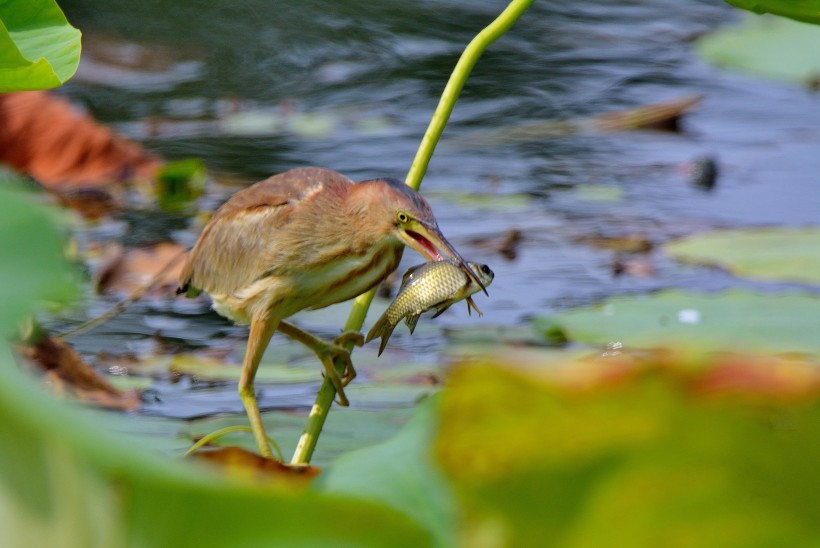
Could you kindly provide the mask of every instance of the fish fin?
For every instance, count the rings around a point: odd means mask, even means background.
[[[451,305],[452,304],[448,304],[446,305],[438,308],[436,312],[431,318],[435,318],[439,316],[448,309]]]
[[[382,354],[391,335],[395,327],[395,324],[391,324],[384,313],[374,325],[368,333],[365,342],[369,342],[375,338],[381,337],[381,341],[378,353],[378,357]]]
[[[416,270],[422,266],[424,266],[424,263],[417,265],[411,267],[404,273],[400,287],[401,287],[405,286],[412,275]]]
[[[483,317],[483,314],[477,306],[471,297],[466,298],[468,309],[468,314],[470,314],[470,312],[471,308],[475,310],[477,313],[479,317]]]
[[[416,327],[420,314],[413,314],[406,317],[405,322],[409,329],[410,334],[412,335]]]

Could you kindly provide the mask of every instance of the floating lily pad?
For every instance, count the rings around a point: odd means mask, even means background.
[[[665,250],[678,259],[689,262],[720,266],[739,276],[765,280],[798,282],[820,284],[820,227],[799,228],[774,227],[757,229],[724,230],[699,234],[667,244]]]
[[[522,193],[467,192],[439,189],[433,189],[424,193],[429,198],[466,208],[484,211],[514,211],[527,208],[533,201],[532,196]]]
[[[178,355],[171,360],[170,368],[172,372],[191,375],[203,380],[228,380],[238,382],[242,369],[239,364],[226,364],[221,360],[203,358],[195,356]],[[255,377],[256,383],[296,383],[317,382],[321,381],[320,372],[321,365],[317,360],[316,367],[300,367],[269,363],[263,363],[259,368]]]
[[[603,304],[571,310],[552,316],[536,318],[533,325],[537,329],[557,323],[563,327],[571,340],[591,344],[621,343],[625,348],[683,347],[698,350],[743,350],[747,351],[820,353],[820,298],[800,293],[762,294],[741,290],[735,290],[719,294],[697,294],[678,291],[667,291],[648,296],[612,298]]]
[[[696,48],[703,57],[719,66],[773,79],[806,83],[820,77],[820,58],[816,53],[820,48],[820,27],[791,20],[773,17],[747,17],[740,26],[725,28],[705,36],[698,41]]]
[[[619,187],[610,185],[596,184],[581,184],[574,187],[574,193],[577,199],[585,202],[600,203],[618,203],[624,200],[625,192]]]

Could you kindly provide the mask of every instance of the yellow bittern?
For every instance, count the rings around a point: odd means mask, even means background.
[[[302,168],[275,175],[238,192],[217,210],[192,249],[182,270],[178,294],[186,291],[191,295],[203,290],[209,294],[218,313],[238,323],[251,324],[238,392],[247,412],[260,454],[271,456],[254,391],[254,378],[261,358],[275,330],[306,345],[317,354],[336,390],[341,405],[348,405],[343,388],[356,376],[347,349],[341,344],[348,339],[362,344],[361,334],[343,334],[332,342],[327,342],[283,320],[304,309],[318,309],[356,297],[378,284],[398,266],[406,244],[429,260],[454,259],[481,286],[480,281],[440,231],[430,206],[422,196],[398,180],[386,178],[355,183],[337,172],[321,168]],[[338,374],[332,362],[339,357],[347,364],[343,376]]]

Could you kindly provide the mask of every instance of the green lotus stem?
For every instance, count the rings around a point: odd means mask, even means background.
[[[442,134],[463,87],[474,65],[485,50],[508,30],[532,4],[534,0],[513,0],[501,14],[489,25],[482,30],[466,47],[454,69],[442,94],[439,102],[421,142],[405,181],[413,190],[418,190],[436,146]],[[291,464],[308,464],[311,458],[328,413],[335,397],[335,391],[330,381],[326,378],[320,388],[305,428],[296,448]],[[344,330],[359,331],[363,325],[367,312],[375,294],[373,289],[355,299]],[[336,367],[343,374],[344,364],[337,360]],[[351,351],[354,343],[348,342],[346,347]]]
[[[187,457],[203,446],[227,434],[238,432],[247,432],[252,433],[252,429],[248,426],[244,425],[237,425],[223,428],[204,436],[194,444],[184,453],[183,457]],[[284,462],[283,456],[280,448],[277,442],[271,436],[267,436],[269,442],[273,447],[277,455],[279,462]]]

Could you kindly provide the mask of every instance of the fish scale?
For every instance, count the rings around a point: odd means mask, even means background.
[[[454,268],[446,267],[450,262],[436,262],[434,263],[426,263],[411,273],[398,296],[388,310],[388,317],[391,323],[396,323],[409,314],[420,314],[426,310],[452,298],[460,290],[471,282],[468,276],[458,267]],[[440,265],[445,265],[444,269]]]

